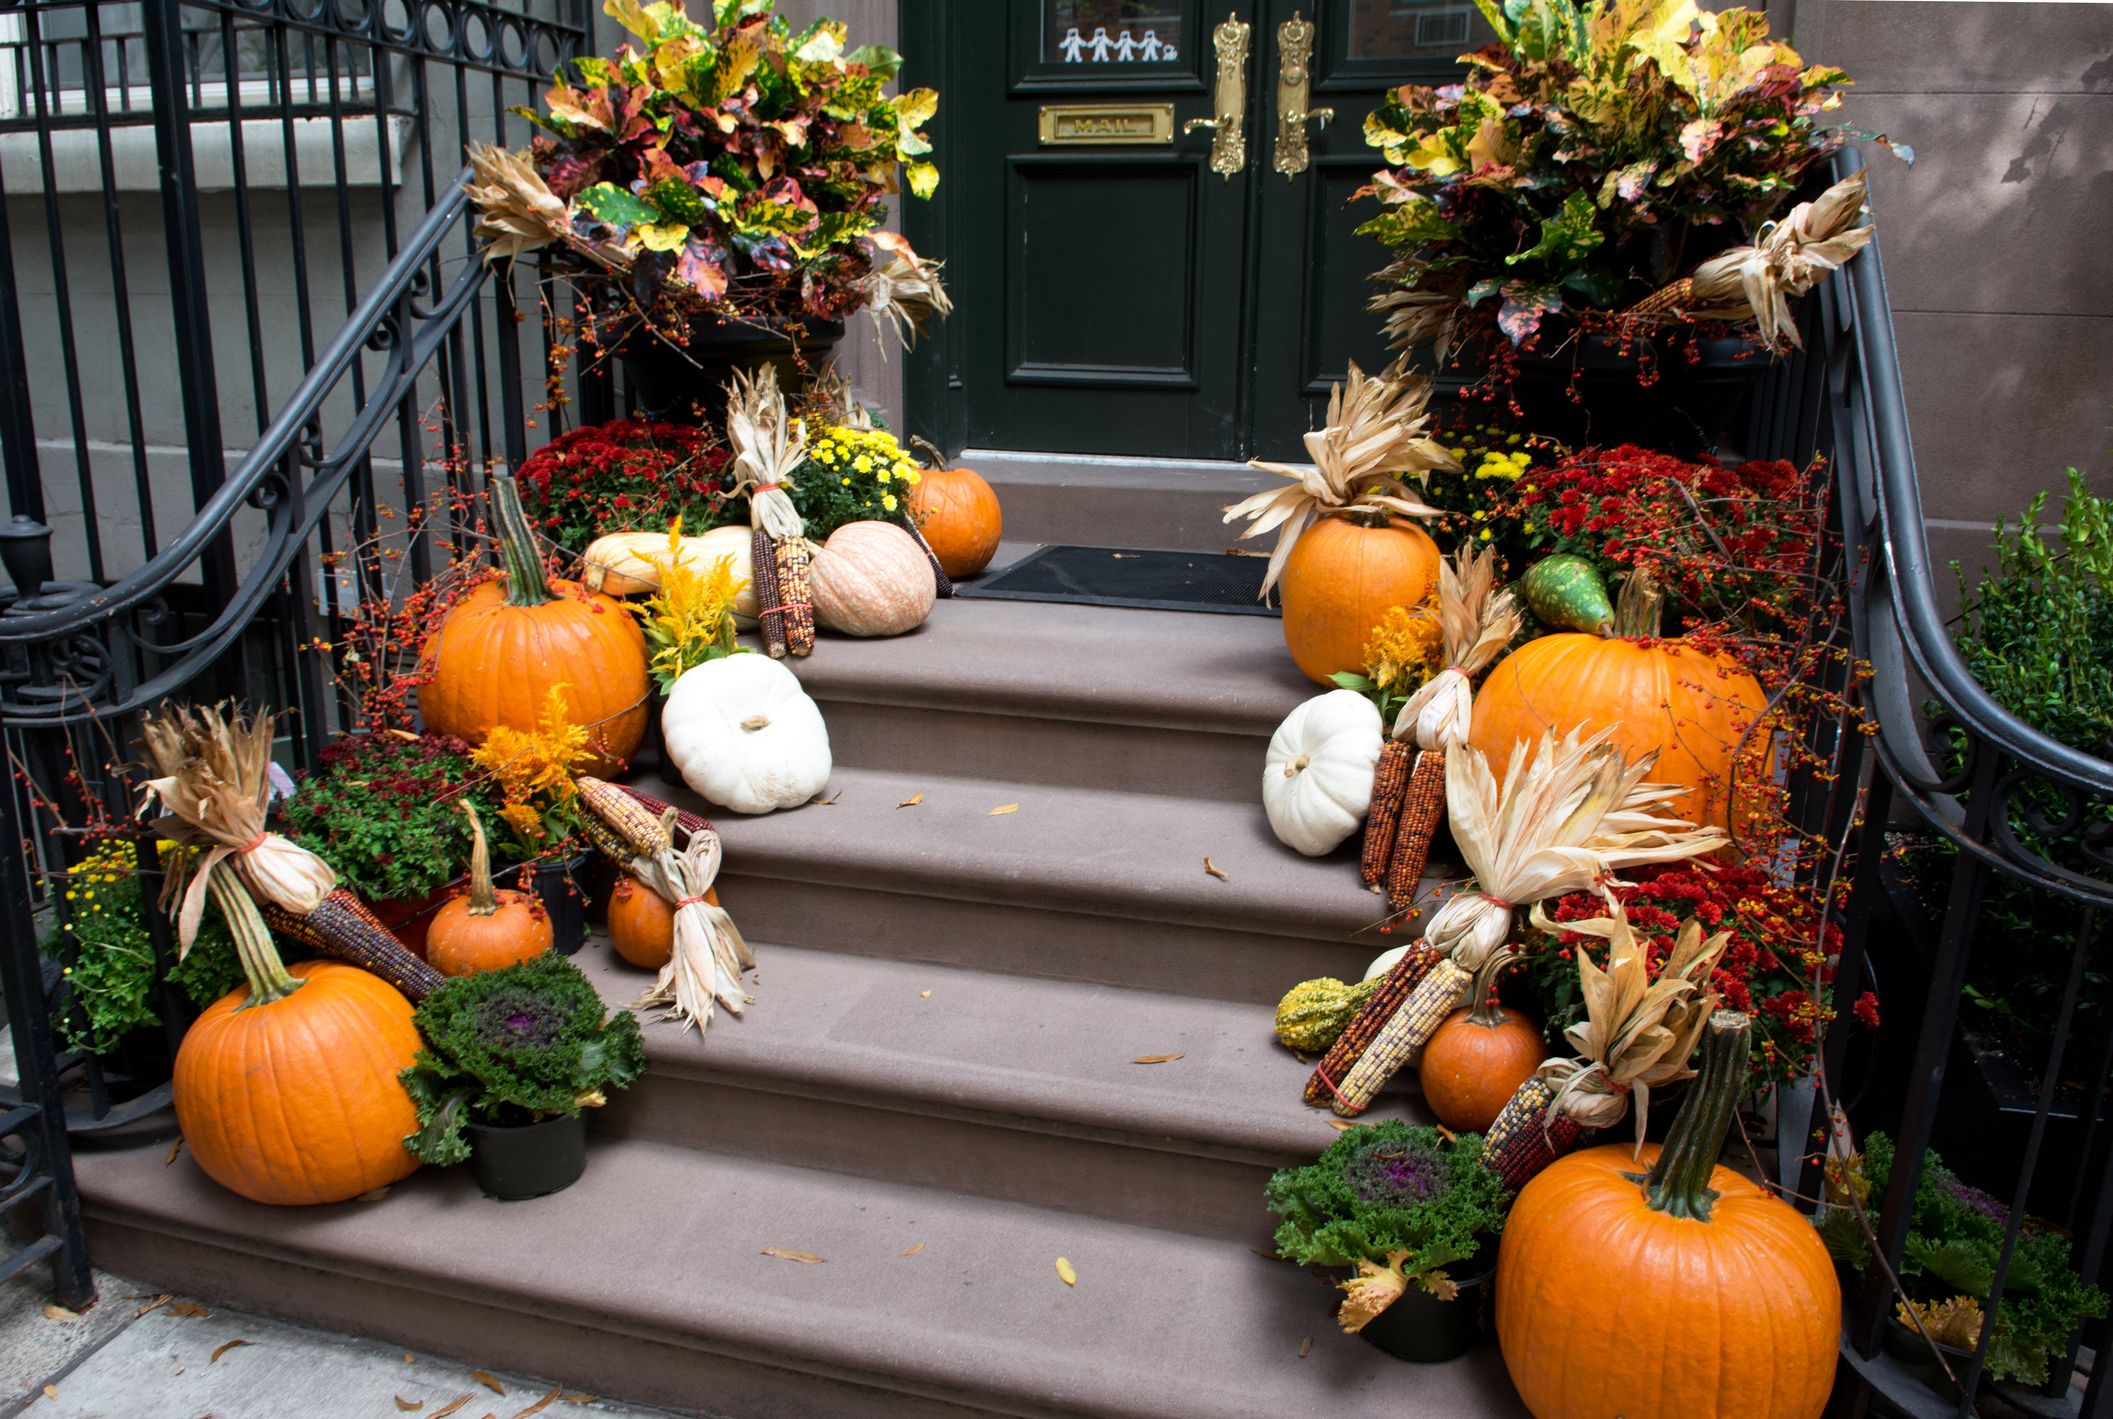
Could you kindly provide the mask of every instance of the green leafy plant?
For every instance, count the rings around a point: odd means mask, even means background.
[[[1458,1289],[1447,1269],[1472,1258],[1501,1234],[1511,1194],[1480,1161],[1483,1141],[1479,1135],[1449,1136],[1430,1126],[1389,1121],[1347,1130],[1311,1166],[1277,1171],[1266,1187],[1267,1206],[1282,1219],[1275,1238],[1279,1254],[1304,1265],[1356,1269],[1343,1286],[1347,1296],[1338,1315],[1345,1330],[1357,1331],[1413,1285],[1448,1300]]]
[[[318,765],[283,804],[282,814],[292,840],[322,856],[336,871],[340,884],[368,902],[417,900],[444,888],[462,872],[471,848],[466,822],[456,803],[466,795],[486,818],[498,815],[500,803],[462,741],[449,736],[383,730],[340,738],[322,751]]]
[[[127,839],[113,838],[94,843],[62,880],[69,918],[43,942],[44,954],[60,962],[68,990],[52,1021],[63,1047],[100,1055],[110,1053],[129,1033],[161,1022],[149,913],[152,909],[138,873],[136,846]],[[216,915],[204,918],[191,950],[171,968],[168,978],[192,1004],[202,1007],[234,990],[244,979],[230,936]],[[177,849],[165,841],[157,846],[165,857]]]
[[[467,1160],[470,1150],[462,1131],[465,1124],[522,1125],[603,1105],[609,1092],[627,1087],[645,1071],[643,1044],[635,1017],[624,1010],[609,1015],[593,985],[567,957],[546,954],[524,963],[449,980],[419,1004],[414,1018],[426,1044],[401,1078],[418,1109],[420,1130],[403,1141],[422,1161],[442,1166]]]
[[[1987,1372],[1991,1378],[2035,1385],[2046,1382],[2052,1361],[2064,1351],[2079,1321],[2107,1316],[2107,1296],[2080,1279],[2072,1263],[2068,1235],[2028,1218],[2019,1236],[1988,1345]],[[1911,1214],[1899,1275],[1909,1303],[1936,1307],[1966,1297],[1985,1300],[1991,1291],[2009,1217],[2008,1209],[1994,1197],[1961,1181],[1933,1152],[1926,1155]],[[1869,1134],[1859,1159],[1830,1165],[1831,1203],[1817,1221],[1821,1236],[1836,1259],[1860,1270],[1870,1261],[1869,1242],[1849,1199],[1883,1196],[1895,1158],[1894,1144],[1885,1134]]]

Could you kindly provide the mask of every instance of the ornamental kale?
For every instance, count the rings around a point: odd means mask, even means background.
[[[1444,1282],[1444,1269],[1472,1257],[1501,1232],[1511,1196],[1481,1161],[1482,1139],[1469,1133],[1449,1140],[1433,1127],[1389,1121],[1347,1130],[1310,1166],[1278,1171],[1266,1186],[1267,1205],[1283,1219],[1274,1238],[1280,1254],[1302,1264],[1340,1268],[1366,1261],[1383,1265],[1400,1256],[1398,1271],[1431,1290]]]
[[[609,1016],[593,985],[569,958],[547,953],[528,962],[447,981],[419,1004],[414,1018],[427,1045],[401,1077],[419,1112],[420,1129],[403,1143],[424,1162],[446,1165],[469,1157],[463,1124],[518,1125],[603,1105],[609,1091],[628,1087],[645,1069],[643,1046],[636,1018],[623,1010]]]
[[[343,886],[367,902],[419,900],[445,887],[462,872],[471,851],[467,825],[457,803],[466,796],[488,820],[499,812],[499,800],[473,762],[467,745],[452,736],[407,734],[384,730],[341,738],[322,750],[318,767],[307,775],[281,811],[292,839],[327,860]]]

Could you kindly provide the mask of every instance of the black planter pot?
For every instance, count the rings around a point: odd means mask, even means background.
[[[1526,429],[1575,446],[1632,443],[1689,458],[1715,453],[1725,441],[1771,361],[1767,351],[1750,338],[1680,335],[1657,338],[1584,335],[1553,329],[1517,354],[1517,372],[1511,391]]]
[[[587,922],[587,870],[593,853],[583,851],[570,859],[533,863],[532,888],[541,899],[551,923],[553,939],[552,949],[565,956],[577,953],[585,938]],[[517,864],[494,874],[494,886],[518,889],[531,864]]]
[[[638,325],[628,332],[615,349],[643,418],[683,424],[724,425],[727,409],[726,385],[735,371],[750,371],[766,364],[777,367],[784,388],[802,388],[808,376],[825,366],[846,331],[841,321],[805,320],[790,324],[736,324],[705,313],[692,316],[686,346]]]
[[[512,1126],[469,1123],[464,1126],[470,1144],[472,1170],[484,1193],[500,1201],[524,1200],[554,1193],[572,1185],[583,1173],[586,1160],[586,1130],[583,1116],[577,1115]]]
[[[1418,1363],[1442,1363],[1457,1359],[1472,1350],[1486,1334],[1496,1263],[1496,1246],[1486,1243],[1476,1256],[1447,1270],[1458,1285],[1458,1294],[1451,1300],[1441,1300],[1414,1285],[1357,1333],[1365,1340],[1395,1358]]]

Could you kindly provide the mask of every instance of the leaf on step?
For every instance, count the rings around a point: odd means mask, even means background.
[[[58,1399],[58,1391],[55,1385],[47,1384],[43,1387],[42,1394],[48,1399]]]
[[[191,1318],[206,1318],[209,1314],[206,1308],[194,1302],[188,1301],[174,1301],[167,1307],[171,1314]]]
[[[212,1351],[209,1363],[217,1363],[219,1359],[234,1349],[251,1346],[255,1343],[246,1339],[233,1339],[224,1343]]]
[[[833,806],[842,796],[844,791],[840,789],[833,795],[818,794],[808,802],[816,806]]]
[[[912,807],[922,803],[924,796],[922,791],[918,791],[905,800],[896,805],[898,809]]]
[[[408,1413],[422,1410],[425,1405],[425,1400],[408,1400],[401,1396],[393,1396],[395,1404],[399,1411]]]
[[[358,1196],[355,1200],[361,1202],[375,1202],[384,1199],[389,1193],[391,1189],[390,1185],[383,1185]]]
[[[561,1397],[563,1393],[562,1383],[553,1387],[551,1391],[529,1406],[517,1412],[511,1419],[529,1419],[542,1412]]]
[[[1206,856],[1203,860],[1204,871],[1209,875],[1220,880],[1229,880],[1229,875],[1222,869],[1217,866],[1210,857]]]
[[[1066,1286],[1075,1286],[1078,1278],[1076,1270],[1068,1258],[1060,1256],[1055,1260],[1055,1271]]]
[[[920,998],[928,999],[932,997],[933,993],[932,989],[927,989],[920,992]]]
[[[478,1383],[483,1385],[503,1397],[507,1394],[505,1387],[495,1376],[481,1369],[473,1369],[470,1373],[470,1377]]]
[[[1309,1334],[1303,1340],[1298,1353],[1300,1359],[1305,1359],[1310,1355],[1313,1345],[1313,1337]]]
[[[1362,1126],[1358,1121],[1336,1118],[1331,1118],[1326,1121],[1330,1127],[1339,1131],[1343,1131]]]
[[[407,1365],[415,1364],[415,1358],[412,1352],[406,1351],[403,1356],[403,1362]]]
[[[595,1403],[599,1397],[593,1394],[578,1392],[572,1392],[561,1395],[561,1402],[571,1405],[587,1405]]]
[[[1113,559],[1137,559],[1141,558],[1143,554],[1139,552],[1113,552],[1111,555]]]
[[[473,1398],[474,1394],[465,1394],[442,1408],[433,1412],[429,1419],[447,1419],[468,1405]]]
[[[68,1308],[54,1304],[47,1304],[42,1307],[42,1312],[45,1318],[57,1321],[68,1321],[80,1319],[79,1313]]]
[[[826,1258],[810,1252],[774,1247],[761,1248],[761,1254],[802,1264],[809,1265],[824,1263]]]
[[[1262,558],[1272,556],[1270,552],[1254,548],[1238,547],[1228,547],[1224,554],[1229,556]]]
[[[910,1257],[916,1255],[925,1249],[926,1244],[921,1241],[899,1254],[902,1257]]]
[[[1296,1060],[1303,1066],[1310,1063],[1308,1057],[1301,1051],[1294,1049],[1292,1052]]]
[[[1180,1052],[1169,1053],[1140,1056],[1133,1059],[1133,1064],[1146,1065],[1157,1064],[1175,1061],[1183,1058],[1184,1054]]]
[[[1012,803],[999,806],[991,810],[987,816],[1000,816],[1015,813],[1019,810],[1020,804]]]
[[[179,1136],[172,1144],[165,1158],[164,1167],[172,1165],[180,1154],[183,1146],[183,1139]]]
[[[159,1308],[168,1304],[174,1299],[170,1293],[162,1293],[149,1299],[135,1311],[135,1318],[142,1317]]]

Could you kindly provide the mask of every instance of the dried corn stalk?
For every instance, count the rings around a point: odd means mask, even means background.
[[[728,912],[705,899],[720,870],[724,853],[718,833],[709,827],[690,835],[684,848],[667,847],[655,857],[639,859],[634,870],[646,883],[675,906],[673,953],[652,988],[633,1005],[638,1008],[665,1006],[665,1017],[706,1032],[716,1003],[738,1017],[751,998],[743,988],[742,973],[756,965],[753,955]],[[671,808],[661,827],[671,844],[676,830],[675,815]]]
[[[1472,723],[1473,678],[1486,668],[1516,635],[1522,623],[1521,611],[1512,590],[1496,588],[1496,554],[1492,548],[1479,552],[1464,546],[1453,561],[1440,564],[1438,608],[1445,665],[1403,704],[1392,730],[1395,739],[1411,739],[1423,749],[1443,749],[1467,739]]]
[[[584,240],[573,226],[566,203],[550,191],[527,154],[484,143],[470,143],[466,149],[472,172],[463,187],[479,211],[472,235],[486,243],[486,260],[511,260],[523,254],[552,245],[563,245],[606,269],[624,270],[632,263],[619,244]]]
[[[734,457],[735,491],[749,500],[751,524],[757,536],[753,559],[759,606],[767,648],[773,656],[808,654],[813,644],[812,604],[806,581],[804,523],[783,485],[806,458],[805,427],[788,414],[775,367],[765,364],[751,374],[736,373],[729,384],[728,438]],[[773,594],[766,596],[762,580],[764,566],[772,568]],[[773,637],[770,622],[775,611],[781,635]]]
[[[1292,485],[1262,492],[1224,509],[1225,523],[1247,518],[1251,524],[1239,534],[1241,540],[1277,531],[1263,586],[1264,598],[1274,588],[1300,535],[1320,516],[1348,516],[1383,522],[1390,517],[1431,518],[1440,514],[1410,491],[1402,475],[1459,469],[1456,459],[1426,431],[1425,409],[1432,387],[1427,379],[1411,375],[1399,360],[1379,377],[1369,377],[1353,362],[1346,382],[1332,391],[1325,427],[1303,436],[1314,466],[1302,467],[1254,460],[1249,466],[1290,480]]]
[[[1415,752],[1407,743],[1390,739],[1383,747],[1375,770],[1373,791],[1362,842],[1360,867],[1362,879],[1366,886],[1384,890]]]
[[[1306,1086],[1303,1099],[1310,1105],[1323,1106],[1334,1102],[1340,1082],[1347,1077],[1371,1043],[1431,969],[1443,958],[1439,952],[1422,941],[1407,948],[1386,972],[1379,989],[1355,1015],[1315,1069]]]
[[[916,338],[927,335],[933,320],[949,317],[954,306],[940,278],[940,264],[920,258],[898,234],[878,229],[868,236],[885,254],[860,285],[877,330],[891,330],[906,349],[914,349]],[[885,360],[887,344],[883,339],[880,349]]]

